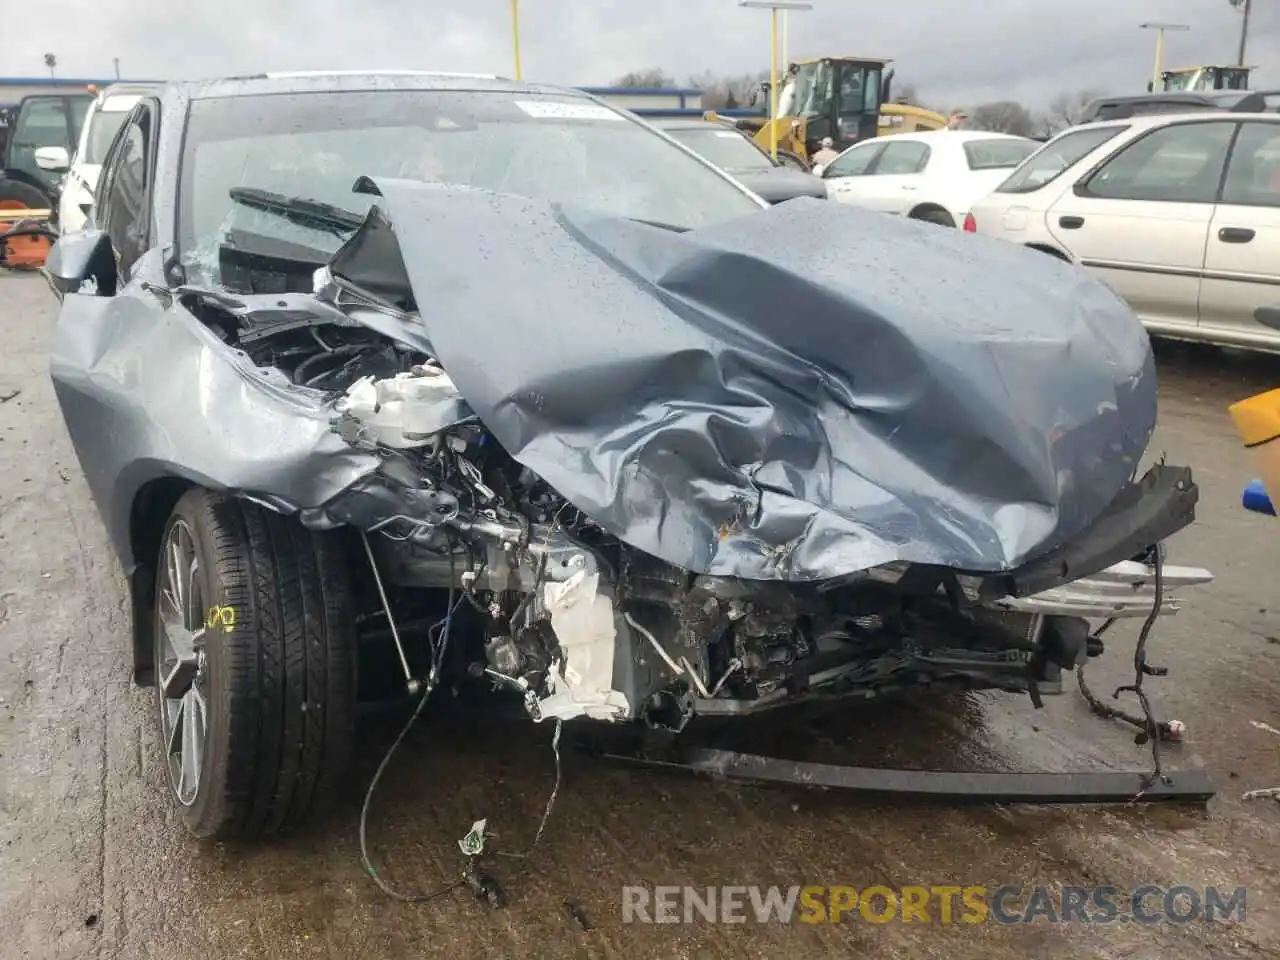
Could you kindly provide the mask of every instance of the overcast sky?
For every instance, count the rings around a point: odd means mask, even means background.
[[[117,56],[124,78],[188,78],[269,70],[378,67],[512,73],[509,0],[195,0],[187,7],[170,0],[0,0],[0,23],[8,25],[0,51],[0,76],[44,76],[43,54],[54,52],[61,76],[110,77]],[[814,0],[814,11],[791,14],[790,56],[857,54],[895,58],[898,82],[913,84],[923,98],[939,107],[1013,98],[1038,106],[1060,91],[1089,88],[1118,93],[1143,90],[1153,64],[1155,34],[1137,29],[1144,20],[1191,24],[1192,31],[1168,35],[1165,67],[1234,60],[1241,17],[1225,0],[844,0]],[[768,13],[738,7],[735,0],[520,0],[524,77],[573,85],[603,84],[630,70],[660,66],[681,81],[702,70],[742,74],[768,66]],[[1247,61],[1262,68],[1255,84],[1280,84],[1280,0],[1256,0]]]

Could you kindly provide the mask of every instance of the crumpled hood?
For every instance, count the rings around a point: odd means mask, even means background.
[[[533,200],[387,178],[371,218],[332,261],[337,275],[387,272],[385,235],[390,225],[431,346],[469,403],[503,447],[616,537],[694,572],[759,579],[817,580],[900,560],[977,571],[1006,571],[1070,538],[1094,521],[1134,472],[1156,422],[1155,370],[1147,336],[1128,308],[1107,288],[1071,266],[1014,245],[804,198],[723,224],[684,233]]]

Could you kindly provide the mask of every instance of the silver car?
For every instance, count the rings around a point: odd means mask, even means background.
[[[1280,353],[1280,332],[1260,321],[1280,310],[1280,114],[1198,113],[1148,116],[1079,126],[1061,133],[1025,161],[993,194],[975,204],[964,229],[1009,240],[1089,268],[1128,302],[1151,334]]]

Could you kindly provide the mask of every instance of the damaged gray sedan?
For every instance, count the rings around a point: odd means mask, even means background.
[[[1155,366],[1144,329],[1108,288],[1052,258],[813,200],[774,207],[638,119],[575,91],[482,78],[417,75],[295,75],[173,85],[138,102],[108,154],[90,229],[57,243],[46,270],[62,301],[51,370],[62,412],[132,593],[134,679],[155,689],[173,796],[195,834],[228,837],[277,832],[302,822],[343,774],[356,741],[356,704],[383,678],[421,698],[436,687],[505,700],[537,721],[583,718],[680,730],[697,716],[738,715],[815,699],[869,698],[925,686],[1052,694],[1066,672],[1103,651],[1089,621],[1176,611],[1175,587],[1210,579],[1206,571],[1162,565],[1161,541],[1193,521],[1197,491],[1188,469],[1164,464],[1138,474],[1156,420]]]

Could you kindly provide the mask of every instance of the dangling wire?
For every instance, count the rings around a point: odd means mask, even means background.
[[[1158,547],[1153,551],[1154,593],[1152,607],[1142,625],[1134,652],[1134,683],[1116,688],[1112,699],[1117,699],[1121,693],[1134,693],[1143,709],[1141,717],[1104,703],[1091,692],[1084,680],[1083,666],[1076,666],[1076,677],[1080,691],[1095,713],[1108,719],[1118,719],[1138,728],[1137,743],[1151,742],[1153,769],[1134,799],[1139,799],[1159,780],[1169,782],[1163,771],[1160,745],[1162,741],[1173,741],[1179,739],[1174,728],[1169,722],[1157,722],[1142,683],[1146,676],[1165,676],[1167,669],[1149,666],[1146,656],[1146,647],[1152,628],[1163,607],[1163,551]],[[1093,636],[1097,639],[1115,620],[1107,620]]]

